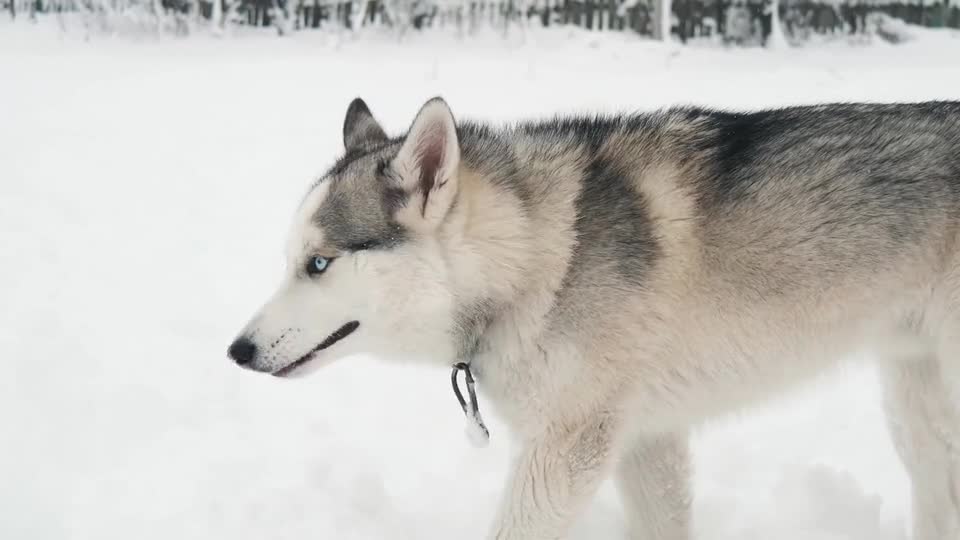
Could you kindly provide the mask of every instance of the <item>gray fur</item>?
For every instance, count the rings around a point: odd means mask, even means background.
[[[576,212],[576,244],[567,273],[566,287],[588,286],[597,267],[612,263],[619,279],[636,286],[643,286],[644,273],[657,256],[658,247],[651,218],[647,212],[644,197],[633,185],[628,169],[611,159],[592,155],[583,172],[582,184],[575,204]]]
[[[495,319],[497,312],[497,305],[489,299],[481,299],[459,306],[454,316],[455,321],[453,334],[457,344],[457,358],[467,360],[473,358],[479,351],[482,344],[481,339],[491,323]]]
[[[330,243],[339,250],[349,250],[392,247],[403,241],[406,235],[404,230],[392,217],[392,213],[402,200],[396,189],[390,189],[387,181],[377,169],[384,155],[391,153],[388,149],[362,155],[367,159],[353,161],[345,165],[339,173],[327,179],[330,183],[329,194],[316,212],[314,219],[318,226],[326,232]]]
[[[469,122],[463,122],[458,127],[458,136],[461,141],[464,162],[468,167],[479,168],[496,172],[489,177],[492,183],[516,196],[524,205],[530,204],[533,196],[530,186],[520,178],[521,171],[517,161],[517,157],[509,139],[501,133],[487,125]]]
[[[351,150],[387,141],[385,132],[373,116],[365,102],[359,98],[355,98],[349,106],[344,120],[343,131],[344,146],[347,150]]]

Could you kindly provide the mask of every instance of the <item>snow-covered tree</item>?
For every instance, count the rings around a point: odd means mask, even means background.
[[[671,41],[672,13],[672,0],[654,0],[655,32],[655,38],[667,42]]]
[[[287,35],[293,31],[294,21],[296,10],[295,0],[272,0],[272,4],[270,14],[273,24],[277,31],[278,35]]]
[[[786,39],[784,35],[780,18],[780,0],[770,0],[768,8],[772,12],[768,15],[771,17],[771,33],[767,40],[766,46],[772,48],[781,48],[787,45]]]
[[[223,12],[221,0],[212,0],[211,15],[211,27],[215,35],[222,34],[224,22],[223,16]]]

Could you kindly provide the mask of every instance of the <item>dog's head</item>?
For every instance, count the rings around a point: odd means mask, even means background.
[[[229,349],[229,356],[246,368],[281,376],[305,373],[352,353],[435,358],[451,361],[455,352],[453,335],[453,295],[438,235],[458,193],[460,150],[454,119],[444,100],[435,98],[424,105],[404,138],[389,139],[362,100],[356,98],[348,108],[343,128],[345,154],[307,194],[294,218],[287,246],[287,272],[280,289],[258,312]]]

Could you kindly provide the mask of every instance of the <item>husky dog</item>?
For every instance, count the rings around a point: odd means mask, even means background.
[[[689,427],[808,379],[864,346],[874,347],[884,376],[891,431],[912,480],[915,540],[958,540],[960,524],[960,102],[802,106],[746,114],[683,107],[630,116],[561,118],[500,128],[455,120],[446,102],[436,97],[422,107],[405,136],[389,137],[359,98],[349,105],[343,127],[345,154],[309,191],[296,214],[287,246],[288,272],[281,286],[230,347],[228,355],[245,368],[278,376],[301,375],[353,353],[471,366],[480,389],[522,444],[489,537],[503,540],[562,538],[606,475],[615,475],[627,511],[631,539],[679,540],[689,538],[691,501],[687,443]]]

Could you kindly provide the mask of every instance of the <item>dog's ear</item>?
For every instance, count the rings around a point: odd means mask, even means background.
[[[388,140],[385,132],[374,118],[365,102],[359,97],[351,102],[347,110],[343,126],[343,136],[345,149],[349,151],[371,143],[378,143]]]
[[[452,204],[458,190],[458,171],[460,160],[460,149],[456,126],[451,110],[441,97],[430,99],[420,110],[407,134],[402,146],[393,162],[392,167],[401,183],[401,188],[408,197],[402,218],[409,225],[436,226],[444,217]]]

